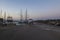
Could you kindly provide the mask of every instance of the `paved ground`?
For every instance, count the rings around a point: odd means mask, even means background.
[[[52,27],[48,27],[51,25],[47,25],[41,24],[39,25],[26,25],[14,26],[8,27],[0,28],[0,40],[60,40],[60,32],[58,31],[55,30],[58,30],[58,28],[55,28],[51,26]],[[55,31],[53,31],[54,29]]]

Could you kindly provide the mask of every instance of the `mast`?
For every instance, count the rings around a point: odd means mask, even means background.
[[[21,23],[23,19],[21,18],[23,18],[22,14],[22,10],[21,8],[20,17],[20,18]]]
[[[0,13],[0,18],[2,18],[2,9]]]
[[[27,20],[27,8],[26,8],[25,19],[26,22]]]
[[[6,22],[6,12],[4,12],[4,22]]]

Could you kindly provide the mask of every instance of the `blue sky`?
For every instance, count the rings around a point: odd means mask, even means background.
[[[23,14],[23,18],[24,18],[26,7],[28,12],[28,16],[29,18],[40,19],[47,19],[56,18],[60,18],[60,0],[0,0],[0,11],[2,8],[3,12],[6,11],[7,13],[7,15],[13,16],[13,18],[17,19],[15,18],[19,19],[20,11],[22,8]]]

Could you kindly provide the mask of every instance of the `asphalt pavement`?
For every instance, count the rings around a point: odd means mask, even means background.
[[[60,40],[60,32],[58,31],[59,32],[56,31],[52,31],[56,29],[57,30],[56,28],[52,30],[52,28],[50,27],[47,26],[49,25],[45,25],[41,24],[39,25],[22,25],[9,27],[0,28],[0,40]]]

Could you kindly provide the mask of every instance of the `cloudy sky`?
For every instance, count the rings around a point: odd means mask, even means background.
[[[0,11],[1,9],[4,13],[6,10],[7,15],[11,16],[15,19],[19,19],[20,13],[21,8],[23,12],[22,11],[23,15],[23,19],[25,14],[26,9],[27,7],[28,17],[28,18],[41,19],[51,19],[60,18],[60,0],[0,0]]]

